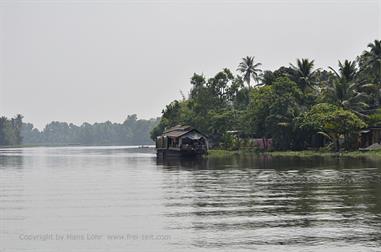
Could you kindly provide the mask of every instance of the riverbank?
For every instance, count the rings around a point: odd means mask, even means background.
[[[243,150],[243,151],[238,150],[234,151],[218,149],[213,149],[208,151],[208,157],[219,157],[239,155],[265,155],[281,157],[354,157],[352,158],[359,157],[381,157],[381,150],[365,151],[344,151],[339,153],[326,151],[312,151],[308,150],[300,151],[273,151],[263,152]]]
[[[145,148],[154,149],[155,147],[156,146],[152,144],[136,145],[78,145],[73,145],[61,144],[63,145],[53,144],[49,145],[49,144],[31,145],[25,144],[27,145],[0,145],[0,149],[11,148],[26,148],[45,147],[128,147]]]

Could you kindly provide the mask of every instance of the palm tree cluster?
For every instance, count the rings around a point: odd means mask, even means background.
[[[232,131],[237,131],[255,138],[272,138],[275,146],[280,149],[302,149],[313,145],[313,137],[319,132],[325,132],[337,141],[343,138],[350,139],[348,135],[357,135],[360,129],[373,124],[374,118],[381,118],[381,109],[380,117],[374,116],[381,103],[381,42],[375,39],[362,54],[353,61],[349,60],[339,61],[337,67],[330,67],[326,69],[317,68],[314,61],[306,58],[297,59],[295,63],[283,66],[273,71],[261,69],[262,64],[258,62],[254,56],[243,57],[237,68],[237,75],[228,69],[224,69],[213,76],[208,78],[201,74],[194,74],[190,81],[192,86],[188,99],[183,99],[170,104],[177,106],[167,106],[159,124],[153,131],[151,136],[153,140],[167,127],[179,124],[186,124],[197,128],[207,134],[217,136],[215,139],[229,139],[225,133]],[[229,146],[225,142],[222,146]]]
[[[312,95],[316,98],[318,98],[353,112],[361,117],[365,117],[369,107],[378,108],[381,103],[381,40],[376,40],[368,45],[369,50],[365,50],[355,61],[345,60],[342,62],[338,60],[338,71],[332,67],[328,67],[329,71],[323,71],[319,68],[315,69],[314,60],[310,60],[306,58],[297,59],[295,64],[290,63],[290,67],[282,67],[274,71],[263,71],[260,69],[261,63],[255,63],[255,57],[251,56],[244,57],[238,66],[237,71],[242,74],[242,77],[249,87],[252,79],[257,84],[270,85],[277,77],[286,76],[296,82],[301,91],[307,95]]]
[[[364,113],[369,106],[366,102],[371,97],[364,91],[374,86],[371,84],[365,84],[359,80],[357,78],[358,71],[356,66],[356,62],[345,60],[343,64],[340,60],[338,64],[339,66],[338,72],[331,67],[329,67],[333,74],[329,79],[325,88],[325,94],[328,101],[345,109],[349,110],[362,117],[366,116]]]

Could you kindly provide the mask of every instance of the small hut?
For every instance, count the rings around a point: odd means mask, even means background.
[[[208,149],[208,139],[206,135],[195,129],[189,126],[183,126],[179,125],[166,130],[165,130],[161,136],[157,137],[156,142],[157,157],[182,156],[194,156],[206,154]]]

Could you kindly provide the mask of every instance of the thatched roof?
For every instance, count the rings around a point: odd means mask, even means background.
[[[188,132],[193,129],[191,126],[186,126],[188,125],[183,126],[181,125],[177,125],[175,126],[170,128],[164,131],[164,133],[168,133],[174,131],[188,131]]]
[[[186,126],[178,125],[166,130],[165,130],[162,136],[172,137],[177,138],[182,136],[192,131],[195,131],[202,135],[206,138],[208,138],[204,134],[190,126]]]

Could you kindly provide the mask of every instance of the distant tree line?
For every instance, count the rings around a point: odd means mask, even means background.
[[[195,73],[191,78],[191,88],[188,97],[170,103],[163,109],[160,123],[150,132],[153,140],[167,128],[179,124],[186,124],[197,128],[217,140],[218,145],[227,148],[239,148],[243,143],[235,141],[227,132],[238,131],[248,136],[256,138],[272,138],[274,148],[280,150],[301,150],[313,145],[316,136],[322,137],[337,150],[341,148],[340,143],[344,143],[346,149],[354,148],[360,129],[370,126],[381,126],[381,40],[376,40],[369,44],[367,49],[352,61],[348,60],[339,61],[337,67],[331,67],[327,69],[315,68],[314,60],[304,59],[297,59],[295,64],[281,67],[273,71],[260,69],[261,64],[256,62],[254,57],[244,57],[238,67],[236,75],[230,69],[224,69],[209,79],[202,74]]]
[[[146,120],[142,119],[137,119],[137,115],[129,115],[123,123],[113,123],[109,121],[94,124],[84,123],[79,126],[70,123],[54,121],[46,125],[42,132],[32,126],[34,125],[30,123],[23,124],[21,135],[23,139],[23,144],[30,145],[135,145],[152,144],[153,142],[149,137],[149,133],[153,128],[159,122],[159,118]]]
[[[129,115],[123,123],[113,123],[109,121],[101,123],[93,123],[95,124],[84,123],[79,126],[70,123],[54,121],[46,125],[44,129],[40,131],[30,123],[22,123],[22,115],[18,115],[14,118],[8,119],[5,117],[0,117],[0,145],[4,146],[21,145],[19,144],[28,145],[141,145],[154,143],[149,136],[150,131],[158,124],[160,118],[146,120],[138,119],[135,114]]]
[[[24,118],[20,115],[18,115],[14,118],[9,119],[5,117],[0,117],[0,145],[3,146],[20,145],[22,142],[21,130],[22,128],[22,118]]]

